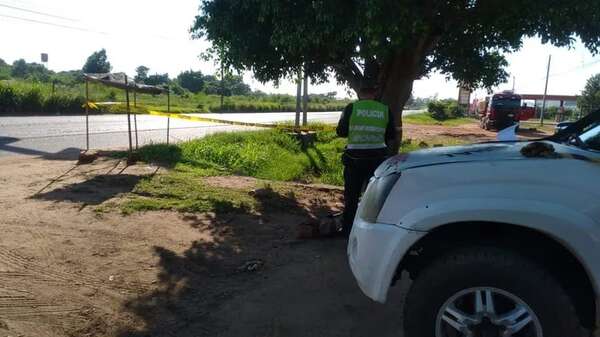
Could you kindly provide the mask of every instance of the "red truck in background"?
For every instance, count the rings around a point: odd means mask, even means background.
[[[535,107],[529,107],[525,104],[521,104],[521,96],[511,91],[505,91],[486,97],[485,101],[479,102],[477,108],[481,127],[487,130],[501,130],[508,127],[525,120],[532,119],[535,115]]]

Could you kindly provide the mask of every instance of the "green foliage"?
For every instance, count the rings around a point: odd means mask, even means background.
[[[13,63],[13,65],[10,70],[12,77],[25,79],[25,78],[38,81],[48,81],[50,78],[51,72],[46,69],[43,65],[35,63],[27,63],[24,59],[19,59]]]
[[[128,214],[139,211],[162,210],[166,209],[190,212],[205,212],[209,211],[224,212],[230,212],[249,209],[255,206],[256,200],[249,195],[247,191],[213,187],[205,183],[202,178],[204,174],[198,174],[198,170],[188,170],[182,167],[172,172],[142,179],[135,187],[132,194],[120,207],[123,213]]]
[[[459,106],[456,100],[447,99],[443,100],[433,101],[429,102],[427,106],[429,115],[434,119],[440,121],[457,118],[463,117],[465,114],[465,109]]]
[[[600,108],[600,74],[596,74],[587,80],[586,86],[578,99],[577,104],[579,108],[583,110],[590,111],[594,109]]]
[[[20,99],[20,110],[24,112],[41,112],[43,104],[43,98],[39,89],[34,87],[30,90],[22,92]]]
[[[465,117],[440,120],[435,119],[428,113],[420,113],[418,114],[414,114],[403,116],[403,122],[408,124],[429,125],[457,126],[476,122],[474,119]]]
[[[169,83],[170,81],[168,73],[160,74],[156,73],[158,74],[150,75],[144,80],[144,84],[157,86],[160,85],[165,85]]]
[[[136,74],[135,79],[134,77],[135,82],[142,83],[144,83],[148,76],[148,71],[150,70],[148,67],[141,65],[136,68]]]
[[[215,134],[204,138],[170,146],[160,144],[147,146],[141,149],[141,155],[144,160],[151,162],[160,162],[170,166],[185,165],[223,174],[230,173],[256,177],[265,179],[286,181],[299,180],[319,181],[332,184],[342,184],[342,169],[340,157],[345,145],[345,140],[336,138],[334,131],[320,131],[314,147],[303,149],[295,138],[282,130],[257,131]]]
[[[0,59],[0,80],[6,80],[10,78],[11,76],[11,66],[7,64],[6,63],[4,60]]]
[[[84,73],[107,73],[111,71],[112,67],[107,57],[106,50],[104,49],[99,50],[101,51],[97,51],[90,55],[87,60],[82,69]]]
[[[288,95],[252,95],[243,96],[231,96],[225,97],[224,111],[249,112],[262,111],[266,112],[277,111],[295,111],[295,97]],[[171,99],[171,112],[216,112],[221,111],[220,97],[216,95],[207,95],[201,92],[194,94],[180,87],[175,83],[171,83],[172,94]],[[124,91],[95,83],[89,83],[90,100],[94,102],[102,102],[106,101],[121,102],[125,101]],[[167,100],[166,95],[154,95],[137,93],[137,101],[140,114],[148,110],[167,111]],[[45,100],[52,95],[52,83],[35,83],[25,80],[10,80],[8,81],[0,81],[1,85],[13,87],[18,92],[27,91],[34,86],[40,90]],[[62,102],[64,97],[69,97],[76,102],[80,96],[85,96],[85,85],[81,83],[67,85],[57,82],[55,86],[55,95],[60,96]],[[309,111],[341,111],[349,101],[345,100],[327,99],[323,98],[315,101],[310,100]],[[99,112],[106,113],[120,113],[125,112],[125,104],[102,106]],[[64,112],[75,112],[75,109]],[[12,112],[19,112],[18,108]],[[9,110],[7,107],[2,110]]]
[[[11,73],[12,76],[18,78],[24,78],[27,74],[27,65],[25,60],[24,59],[20,59],[13,62]]]
[[[51,76],[51,80],[58,84],[72,87],[80,84],[84,83],[84,78],[82,70],[72,70],[70,71],[63,71],[56,73]]]
[[[16,112],[20,105],[20,97],[18,92],[14,88],[9,86],[5,86],[0,84],[0,112]]]
[[[43,87],[39,86],[20,87],[8,86],[0,83],[0,113],[81,113],[83,110],[82,106],[85,102],[84,98],[80,96],[50,95],[45,95]]]
[[[436,71],[453,78],[466,87],[492,87],[505,81],[507,77],[505,55],[521,48],[523,37],[539,36],[541,40],[559,46],[572,46],[577,35],[592,52],[600,51],[600,21],[597,16],[600,11],[600,2],[596,0],[581,0],[575,5],[570,1],[556,1],[550,5],[545,1],[456,1],[374,0],[370,1],[346,0],[297,1],[275,0],[202,0],[192,31],[195,37],[208,39],[215,46],[211,54],[227,66],[239,70],[251,70],[260,82],[293,77],[304,66],[309,76],[317,82],[326,81],[332,71],[338,80],[357,90],[365,76],[378,79],[379,86],[384,89],[383,100],[398,111],[409,97],[412,80]]]
[[[177,78],[177,81],[181,87],[186,89],[194,93],[199,93],[204,87],[204,77],[202,72],[189,70],[190,71],[185,71],[179,74]]]
[[[205,93],[210,94],[227,96],[238,95],[246,95],[250,94],[251,90],[249,86],[243,82],[242,76],[229,74],[224,77],[223,83],[214,76],[210,75],[204,77]]]
[[[85,97],[81,96],[69,96],[57,94],[49,96],[44,102],[42,112],[49,113],[57,114],[72,113],[82,113],[85,109],[82,107],[85,103]]]

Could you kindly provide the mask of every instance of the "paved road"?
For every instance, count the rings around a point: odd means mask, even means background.
[[[0,156],[19,154],[36,155],[46,155],[62,153],[68,156],[86,147],[85,126],[85,116],[44,116],[42,117],[0,117]],[[127,121],[126,115],[99,115],[90,117],[90,149],[126,148],[128,144]],[[200,137],[217,132],[233,131],[248,128],[223,124],[203,122],[194,122],[176,119],[170,119],[170,141],[175,142]],[[139,115],[137,119],[139,145],[166,141],[166,133],[167,119],[161,116]]]
[[[85,116],[30,116],[28,117],[0,117],[0,156],[20,154],[37,155],[65,154],[70,155],[86,147],[85,128]],[[101,149],[126,148],[128,144],[127,121],[126,115],[97,115],[90,117],[90,149]],[[175,119],[170,120],[170,141],[175,142],[202,137],[217,132],[224,132],[251,129],[246,127],[215,123],[190,121]],[[139,115],[137,119],[138,131],[138,145],[166,142],[166,131],[167,119],[161,116]],[[233,113],[229,114],[199,114],[207,117],[232,121],[247,121],[267,124],[293,120],[296,113]],[[315,121],[327,123],[337,123],[341,112],[310,112],[308,121]],[[405,114],[412,114],[416,111],[409,111]]]

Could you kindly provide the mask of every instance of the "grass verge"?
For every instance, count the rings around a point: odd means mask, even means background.
[[[449,119],[440,121],[433,118],[427,113],[420,113],[418,114],[408,115],[403,117],[403,122],[408,124],[431,125],[454,126],[458,126],[472,123],[477,120],[470,118],[465,118],[467,117]]]
[[[134,189],[118,206],[124,214],[140,211],[167,209],[188,212],[223,212],[240,211],[251,212],[261,207],[257,203],[257,199],[251,196],[248,189],[232,187],[214,186],[206,182],[207,177],[234,175],[248,176],[271,181],[295,181],[343,185],[343,166],[340,159],[346,143],[345,139],[337,138],[332,127],[320,124],[310,126],[317,130],[314,145],[304,150],[293,136],[284,130],[288,127],[283,125],[280,129],[216,134],[199,139],[173,145],[157,144],[142,147],[139,152],[139,157],[142,161],[154,163],[171,168],[164,173],[145,178],[138,183]],[[429,147],[464,144],[460,139],[444,136],[437,136],[426,140],[414,139],[403,140],[401,152],[408,152]]]
[[[173,210],[185,212],[217,212],[224,213],[245,210],[249,211],[254,208],[255,201],[246,191],[229,188],[225,189],[210,186],[203,181],[203,175],[194,170],[185,170],[179,169],[168,173],[146,178],[140,181],[133,190],[119,206],[123,214],[129,214],[139,211],[164,210]]]

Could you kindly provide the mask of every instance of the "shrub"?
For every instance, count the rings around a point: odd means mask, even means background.
[[[432,118],[436,119],[437,120],[444,120],[448,118],[448,116],[446,113],[446,105],[441,101],[433,101],[428,103],[428,112]]]
[[[18,92],[10,86],[0,85],[0,112],[17,112],[20,102],[20,98]]]
[[[117,95],[115,91],[113,90],[112,90],[107,94],[106,98],[108,101],[113,102],[117,100]]]
[[[61,95],[53,95],[44,100],[43,111],[49,113],[80,113],[84,111],[83,105],[85,104],[85,98],[81,96],[74,96],[76,97]]]
[[[440,121],[450,119],[463,117],[465,114],[465,109],[458,105],[457,101],[453,100],[439,100],[435,101],[428,102],[428,112],[431,117],[435,119]]]
[[[21,112],[32,113],[37,113],[42,112],[43,102],[43,97],[39,89],[35,88],[23,92],[20,101],[19,109]]]

